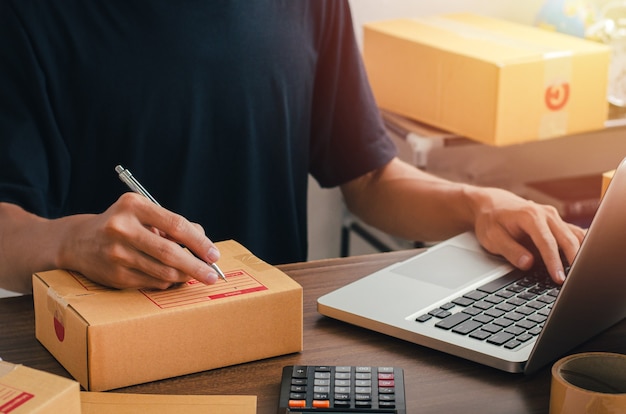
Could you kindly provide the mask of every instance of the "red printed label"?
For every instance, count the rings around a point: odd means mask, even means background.
[[[180,287],[161,291],[147,290],[141,290],[142,293],[158,306],[163,309],[177,307],[224,298],[266,290],[268,289],[254,278],[242,270],[226,272],[227,282],[220,280],[213,285],[205,285],[195,280],[190,281]]]
[[[102,291],[109,290],[109,288],[92,281],[80,273],[72,270],[68,270],[68,272],[85,290],[90,291]]]
[[[205,285],[195,280],[192,280],[179,287],[163,290],[150,290],[144,289],[138,290],[155,304],[162,309],[182,306],[202,302],[260,291],[267,290],[267,288],[249,274],[242,270],[226,272],[227,282],[219,280],[213,285]],[[91,292],[109,290],[108,288],[91,281],[78,272],[71,271],[69,272],[84,289]],[[61,327],[62,321],[55,320],[55,328]],[[60,331],[57,329],[57,334],[60,341],[64,340],[59,335]]]
[[[17,389],[0,384],[0,414],[8,414],[17,409],[24,404],[33,398],[34,398],[34,395]]]

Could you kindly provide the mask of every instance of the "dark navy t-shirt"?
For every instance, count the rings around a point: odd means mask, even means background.
[[[395,148],[386,135],[366,79],[355,40],[347,1],[329,0],[223,0],[219,1],[179,0],[0,0],[0,201],[13,202],[38,215],[51,218],[72,214],[102,212],[127,189],[117,178],[114,168],[118,163],[131,170],[162,205],[202,225],[211,240],[236,239],[256,255],[273,264],[305,260],[307,251],[307,179],[310,172],[323,187],[336,186],[385,164],[395,155]]]

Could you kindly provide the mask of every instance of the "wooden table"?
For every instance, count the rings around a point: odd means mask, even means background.
[[[304,351],[298,353],[125,388],[117,391],[122,392],[176,394],[225,394],[258,395],[258,414],[276,413],[282,366],[295,364],[322,365],[353,365],[394,366],[404,368],[405,374],[408,413],[547,413],[549,405],[550,366],[531,376],[506,373],[423,347],[322,316],[316,311],[316,298],[369,273],[414,254],[414,250],[402,251],[278,266],[304,287]],[[63,368],[34,337],[34,318],[32,296],[0,299],[0,356],[8,361],[70,377]],[[573,351],[604,351],[626,353],[626,319],[606,332]]]

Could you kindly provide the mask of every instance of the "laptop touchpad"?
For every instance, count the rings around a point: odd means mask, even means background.
[[[394,268],[393,272],[416,280],[451,289],[457,288],[474,281],[502,265],[505,261],[495,257],[453,246],[444,246],[433,251],[428,252]]]

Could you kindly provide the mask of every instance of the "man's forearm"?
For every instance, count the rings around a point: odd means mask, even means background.
[[[34,272],[49,269],[55,266],[55,235],[50,221],[27,212],[17,205],[6,203],[0,203],[0,287],[13,291],[27,293],[32,290],[31,276]]]
[[[349,209],[366,222],[388,233],[410,240],[420,240],[429,241],[440,240],[471,229],[473,224],[473,213],[470,200],[473,192],[481,190],[463,184],[451,182],[425,173],[399,160],[395,160],[377,172],[369,174],[342,187],[345,200]]]

